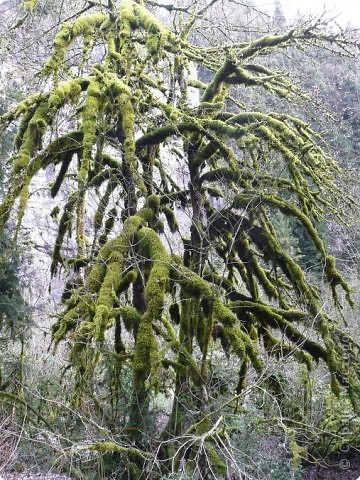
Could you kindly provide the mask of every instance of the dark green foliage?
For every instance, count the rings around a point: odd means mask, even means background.
[[[22,297],[20,282],[20,254],[14,243],[10,238],[9,234],[5,232],[0,236],[0,329],[3,341],[6,338],[16,341],[17,339],[25,340],[28,333],[27,330],[29,328],[28,309]]]
[[[21,263],[24,252],[24,248],[16,243],[12,238],[10,233],[7,228],[0,233],[0,388],[3,390],[7,388],[12,388],[21,377],[21,363],[23,360],[20,355],[13,352],[20,345],[24,346],[30,335],[31,324],[29,307],[23,299],[23,287],[21,279]],[[3,159],[9,153],[12,143],[13,134],[10,132],[2,137],[0,152]],[[3,161],[1,159],[0,164],[0,198],[3,196],[6,174]]]
[[[241,417],[229,416],[228,420],[231,440],[236,452],[236,460],[237,464],[242,466],[243,472],[251,478],[271,480],[286,480],[290,478],[297,480],[301,480],[303,471],[298,466],[294,469],[293,461],[293,457],[289,443],[289,439],[286,434],[266,420],[261,411],[253,408],[243,410]]]

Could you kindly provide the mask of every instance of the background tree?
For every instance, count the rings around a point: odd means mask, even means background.
[[[226,445],[228,435],[223,415],[218,407],[212,373],[220,346],[238,367],[238,378],[227,404],[237,411],[245,393],[247,376],[256,374],[262,386],[276,396],[284,395],[280,376],[266,368],[265,354],[280,358],[292,355],[309,373],[320,360],[329,368],[333,393],[345,389],[354,409],[359,410],[359,346],[324,309],[317,286],[310,283],[293,255],[279,242],[274,214],[294,218],[316,248],[335,303],[339,308],[338,286],[351,302],[349,289],[319,235],[315,224],[327,210],[341,216],[336,204],[349,198],[337,185],[340,169],[327,153],[320,137],[307,123],[287,113],[249,110],[245,104],[249,89],[259,88],[279,99],[279,105],[307,97],[281,72],[267,68],[265,58],[282,48],[330,45],[344,54],[351,52],[353,43],[340,35],[325,32],[319,22],[304,24],[285,33],[217,46],[197,46],[188,39],[197,19],[205,15],[209,7],[181,8],[174,25],[181,25],[176,35],[140,2],[125,1],[121,4],[93,5],[95,10],[63,24],[55,38],[53,53],[40,72],[46,83],[46,90],[28,97],[2,117],[3,126],[18,122],[10,187],[0,208],[1,223],[5,225],[16,208],[19,228],[36,177],[42,168],[55,172],[50,194],[60,202],[50,215],[59,223],[52,264],[52,275],[65,268],[69,275],[63,295],[64,310],[53,327],[54,344],[67,339],[70,349],[69,361],[77,376],[73,407],[80,410],[89,397],[111,425],[117,442],[104,438],[90,448],[111,453],[122,467],[118,477],[133,478],[187,468],[200,478],[230,474],[235,467],[220,445]],[[174,393],[170,413],[161,432],[154,428],[152,401],[162,391]],[[127,414],[117,416],[124,380],[130,376],[131,392]],[[199,65],[210,73],[206,83],[198,80],[193,73]],[[294,452],[299,452],[295,436],[292,441]],[[65,246],[76,253],[67,258]],[[37,2],[24,2],[29,9]]]
[[[12,388],[18,389],[17,381],[21,381],[22,375],[22,353],[30,333],[31,323],[29,317],[29,310],[23,298],[23,287],[20,273],[22,254],[22,247],[12,240],[9,230],[5,229],[0,236],[0,354],[1,358],[0,371],[0,386],[1,390],[7,389],[11,383]],[[9,131],[8,134],[3,136],[0,148],[0,153],[1,159],[8,157],[11,151],[13,134]],[[5,162],[1,161],[0,166],[0,198],[3,197],[6,174]],[[0,112],[4,113],[3,105],[0,105]]]

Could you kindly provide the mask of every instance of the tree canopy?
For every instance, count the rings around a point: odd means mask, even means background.
[[[76,373],[75,405],[80,407],[84,398],[96,395],[103,366],[111,364],[107,381],[111,402],[117,402],[125,372],[130,373],[132,394],[126,424],[122,426],[122,443],[100,442],[94,448],[127,458],[125,478],[139,478],[143,463],[151,462],[147,420],[151,398],[161,390],[174,391],[171,413],[158,437],[163,471],[173,468],[165,461],[173,456],[193,466],[192,446],[202,444],[206,453],[201,475],[226,474],[227,466],[212,438],[222,429],[220,414],[210,408],[212,394],[211,374],[220,350],[238,366],[238,378],[230,403],[241,401],[248,375],[256,375],[271,392],[282,390],[275,374],[267,374],[266,357],[292,356],[310,372],[320,360],[329,369],[332,392],[346,391],[355,409],[359,410],[360,382],[359,347],[337,320],[330,318],[322,303],[320,288],[312,283],[293,256],[279,240],[274,215],[292,217],[313,244],[321,258],[323,275],[340,312],[343,292],[351,304],[351,291],[318,233],[318,223],[326,211],[339,218],[351,200],[338,184],[340,169],[328,153],[321,137],[308,123],[288,113],[285,105],[311,99],[291,81],[287,72],[271,70],[266,59],[281,49],[319,47],[333,48],[340,55],[349,54],[353,44],[344,36],[323,31],[319,22],[308,22],[282,33],[215,46],[199,46],[192,34],[193,25],[205,14],[207,7],[182,12],[180,30],[165,26],[143,1],[124,0],[98,7],[91,1],[93,10],[62,24],[55,38],[52,54],[39,73],[46,88],[28,97],[1,118],[2,127],[18,124],[9,188],[0,208],[1,225],[16,217],[19,229],[31,191],[42,168],[54,172],[49,194],[60,201],[50,215],[59,223],[52,258],[52,275],[64,269],[68,276],[62,298],[64,309],[51,330],[54,344],[67,340],[70,347],[69,364]],[[258,89],[278,98],[279,111],[253,111],[246,106],[250,89]],[[189,422],[185,399],[191,392],[197,400],[197,415]],[[36,2],[28,1],[25,7],[32,8]]]

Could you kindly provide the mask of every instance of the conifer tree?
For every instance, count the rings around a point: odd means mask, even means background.
[[[22,291],[20,268],[21,268],[21,247],[14,242],[7,228],[0,233],[0,389],[5,390],[10,384],[13,386],[15,380],[19,380],[18,372],[19,362],[13,358],[9,354],[14,344],[20,343],[24,345],[26,340],[29,336],[30,326],[29,310],[23,298]],[[11,143],[12,134],[8,132],[7,135],[3,135],[0,150],[1,159],[6,158],[11,150],[12,142]],[[5,185],[5,166],[2,159],[0,162],[0,199],[3,197]],[[0,113],[5,112],[0,105]]]
[[[213,439],[223,428],[220,415],[209,411],[212,388],[209,375],[214,361],[213,348],[220,348],[239,366],[234,398],[240,399],[250,370],[265,378],[264,388],[275,390],[281,387],[274,376],[267,377],[264,351],[275,357],[292,356],[310,372],[319,361],[328,367],[333,393],[347,392],[355,409],[359,411],[359,346],[324,309],[318,287],[310,283],[297,261],[281,245],[272,218],[275,211],[292,218],[311,240],[321,258],[324,278],[332,292],[335,305],[340,307],[339,290],[351,304],[351,292],[315,227],[325,211],[342,216],[337,207],[348,198],[336,183],[341,171],[327,152],[320,135],[300,119],[282,112],[281,103],[308,99],[289,79],[287,72],[273,71],[266,66],[266,58],[282,48],[329,45],[342,54],[350,53],[353,44],[346,38],[323,31],[318,21],[297,26],[282,34],[261,36],[253,41],[201,47],[191,42],[191,30],[207,8],[182,11],[181,34],[163,25],[143,1],[110,2],[92,10],[62,25],[54,40],[53,52],[39,74],[46,80],[47,90],[31,95],[2,117],[2,126],[18,123],[10,186],[0,208],[2,226],[16,213],[19,228],[39,170],[53,168],[54,179],[49,192],[60,204],[50,215],[59,220],[52,261],[52,275],[65,268],[69,277],[63,293],[64,310],[51,329],[54,344],[67,340],[71,346],[69,360],[76,376],[75,407],[97,392],[101,365],[112,363],[109,389],[116,398],[124,371],[131,371],[132,399],[120,443],[100,441],[94,448],[117,455],[124,464],[124,478],[139,478],[151,462],[148,418],[151,397],[165,387],[174,391],[172,410],[165,427],[157,439],[162,442],[160,471],[177,467],[182,459],[191,470],[197,458],[204,479],[226,474],[227,466]],[[258,89],[279,98],[279,111],[250,111],[245,104],[249,89]],[[190,391],[197,399],[195,418],[189,420],[185,404]],[[201,67],[209,72],[207,84],[198,80],[191,72]],[[67,238],[74,238],[74,255],[69,258],[64,247]],[[194,452],[200,443],[206,455],[198,459]],[[36,1],[26,1],[26,8],[33,8]]]

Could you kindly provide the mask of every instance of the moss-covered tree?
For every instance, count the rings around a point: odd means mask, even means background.
[[[264,378],[264,389],[280,389],[277,378],[265,375],[264,351],[275,357],[292,356],[309,371],[320,361],[328,367],[333,393],[347,392],[355,409],[359,411],[359,347],[324,310],[317,286],[310,283],[296,260],[282,246],[272,220],[274,211],[294,219],[315,246],[322,261],[324,278],[332,291],[335,305],[341,308],[338,290],[345,292],[346,301],[351,302],[350,291],[318,233],[316,226],[325,211],[341,216],[337,208],[347,197],[336,185],[340,170],[327,153],[320,136],[301,120],[281,112],[281,104],[308,98],[290,82],[287,73],[267,69],[265,57],[282,48],[330,45],[341,53],[348,53],[352,43],[345,38],[321,31],[318,21],[297,27],[283,34],[262,36],[252,41],[205,47],[191,43],[191,29],[206,10],[181,9],[181,33],[164,26],[142,1],[126,0],[99,8],[89,1],[94,10],[63,24],[55,37],[52,55],[40,71],[48,88],[27,98],[2,117],[2,125],[18,124],[9,190],[0,208],[2,226],[15,211],[19,228],[40,169],[54,169],[51,197],[59,199],[59,206],[50,213],[59,222],[52,263],[52,273],[65,268],[69,276],[63,295],[64,310],[51,330],[55,345],[66,339],[70,346],[70,364],[76,374],[75,406],[97,393],[100,366],[111,363],[108,385],[112,402],[117,397],[124,371],[131,371],[132,397],[119,443],[101,441],[92,448],[111,453],[124,465],[124,478],[139,478],[153,461],[147,421],[151,397],[163,388],[174,391],[173,407],[166,426],[156,439],[161,445],[157,456],[161,473],[196,463],[204,478],[226,474],[228,467],[213,436],[226,435],[220,414],[208,409],[213,392],[210,377],[216,344],[238,365],[238,382],[232,397],[238,401],[245,388],[249,370]],[[260,89],[279,98],[280,112],[249,111],[245,105],[249,89]],[[192,73],[198,66],[208,70],[208,83],[200,82]],[[193,393],[195,414],[189,421],[185,401]],[[75,254],[69,259],[64,244],[73,234]],[[37,2],[27,1],[24,6],[31,9]]]

